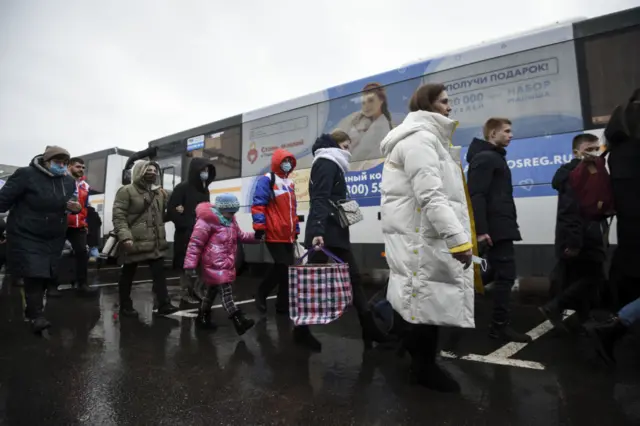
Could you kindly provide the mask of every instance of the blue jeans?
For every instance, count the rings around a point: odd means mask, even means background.
[[[629,327],[636,322],[640,321],[640,298],[626,305],[619,311],[618,316],[621,321],[625,326]]]

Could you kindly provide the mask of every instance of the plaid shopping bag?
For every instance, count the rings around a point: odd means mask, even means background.
[[[341,317],[347,308],[352,302],[352,292],[348,265],[327,250],[323,248],[321,250],[337,263],[319,264],[302,264],[302,262],[313,250],[308,250],[298,261],[295,266],[289,266],[289,302],[290,316],[295,325],[327,324]]]

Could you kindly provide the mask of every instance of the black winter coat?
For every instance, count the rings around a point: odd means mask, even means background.
[[[87,244],[90,247],[96,247],[100,248],[101,246],[102,221],[98,212],[90,205],[87,209],[87,216],[86,220],[88,227],[87,240]]]
[[[203,202],[210,202],[209,184],[215,179],[216,171],[214,166],[208,159],[202,158],[195,158],[190,162],[187,180],[182,182],[175,187],[169,199],[167,210],[167,219],[175,224],[173,268],[178,269],[182,269],[188,243],[196,221],[196,214],[195,212],[197,205]],[[204,168],[208,168],[209,174],[209,179],[204,183],[200,178],[199,174]],[[181,205],[184,209],[184,213],[179,213],[176,211],[176,207]]]
[[[636,255],[640,254],[640,225],[640,177],[640,116],[640,89],[638,89],[627,103],[616,108],[613,113],[604,133],[608,144],[609,155],[608,160],[616,212],[618,247],[625,250],[632,250]]]
[[[604,234],[608,226],[606,220],[598,221],[591,221],[581,217],[579,204],[569,182],[570,172],[580,163],[580,159],[575,159],[569,163],[562,166],[556,171],[552,181],[552,186],[558,193],[557,213],[555,237],[555,251],[558,258],[565,258],[564,249],[580,249],[577,259],[601,262],[605,262],[606,252]]]
[[[467,160],[469,164],[468,175],[468,187],[474,213],[476,235],[489,234],[493,242],[504,240],[519,241],[521,237],[517,220],[516,208],[513,196],[513,189],[511,173],[506,160],[506,151],[483,140],[475,138],[470,145],[467,154]]]
[[[38,278],[56,278],[59,260],[64,246],[67,224],[66,204],[71,198],[75,189],[75,180],[69,176],[55,176],[44,168],[41,155],[32,160],[31,165],[16,170],[0,191],[0,213],[11,210],[7,219],[7,268],[10,273],[19,277]]]
[[[333,161],[324,158],[320,158],[314,161],[310,174],[309,186],[310,206],[305,233],[305,247],[311,247],[313,237],[322,236],[326,247],[333,247],[350,249],[350,235],[349,228],[342,228],[340,224],[336,209],[329,201],[337,202],[348,198],[345,176],[341,168]],[[320,137],[313,146],[313,152],[320,148],[331,147],[337,148],[336,144],[329,139],[324,139]]]

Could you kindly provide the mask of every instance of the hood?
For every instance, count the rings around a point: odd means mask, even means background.
[[[189,184],[193,186],[197,189],[201,191],[206,192],[205,185],[203,185],[199,175],[201,170],[202,170],[206,167],[209,173],[209,177],[206,182],[206,187],[208,187],[211,182],[213,182],[216,176],[216,171],[215,167],[209,159],[203,158],[198,157],[191,160],[189,167],[188,176],[188,180]]]
[[[278,148],[274,153],[272,157],[271,164],[271,171],[277,175],[281,177],[285,177],[287,175],[292,173],[295,169],[297,163],[295,157],[288,151],[284,149]],[[281,163],[287,158],[291,159],[292,166],[292,170],[286,175],[280,168]]]
[[[329,134],[323,134],[317,138],[312,148],[312,155],[314,155],[318,149],[327,148],[339,148],[338,144],[333,140]]]
[[[215,207],[212,203],[208,202],[204,202],[199,204],[196,208],[196,217],[203,220],[212,225],[221,225],[221,221],[219,217],[213,212],[213,208]],[[232,222],[236,223],[236,218],[234,217]]]
[[[61,176],[55,175],[44,166],[44,156],[42,155],[37,155],[37,156],[33,158],[30,164],[30,166],[35,168],[39,171],[50,177],[55,178],[59,178],[65,176],[63,175]]]
[[[473,157],[475,157],[478,153],[486,151],[494,151],[504,156],[506,155],[506,151],[504,148],[498,147],[482,139],[474,138],[469,146],[466,157],[468,163],[470,163]]]
[[[151,190],[159,189],[161,186],[160,165],[156,162],[145,160],[138,160],[134,165],[131,173],[132,179],[132,183],[142,187],[148,187],[143,181],[143,177],[144,173],[149,166],[155,166],[159,172],[157,176],[156,180],[151,186]]]
[[[566,182],[569,178],[570,172],[574,170],[576,166],[580,163],[581,159],[574,158],[572,161],[561,166],[556,172],[552,180],[552,186],[557,192],[564,186]]]
[[[421,131],[426,131],[432,133],[443,144],[450,144],[453,133],[458,123],[440,114],[424,111],[418,111],[409,113],[403,122],[398,126],[390,131],[381,143],[380,150],[385,157],[389,155],[398,142],[400,142],[414,133]]]

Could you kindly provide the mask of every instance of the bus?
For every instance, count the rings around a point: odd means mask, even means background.
[[[85,178],[90,187],[89,199],[89,203],[95,208],[101,219],[102,223],[101,235],[105,236],[113,229],[112,220],[112,210],[116,192],[122,184],[122,179],[123,171],[129,158],[134,155],[133,151],[123,149],[115,147],[78,156],[84,160],[85,164]]]
[[[553,248],[557,197],[550,184],[557,167],[571,160],[571,140],[581,132],[590,132],[600,137],[613,109],[628,99],[634,89],[640,87],[640,55],[634,54],[640,45],[640,7],[589,19],[574,19],[437,57],[414,62],[393,70],[211,123],[149,142],[149,146],[157,149],[168,190],[186,177],[191,158],[208,157],[217,168],[217,180],[210,185],[211,195],[229,191],[239,197],[242,207],[237,217],[242,228],[251,229],[250,207],[256,178],[268,172],[273,151],[282,146],[297,156],[297,168],[291,177],[295,182],[302,236],[309,207],[308,182],[312,160],[311,146],[320,134],[341,128],[352,137],[352,162],[347,182],[351,196],[359,202],[365,220],[351,227],[351,239],[355,256],[364,270],[387,269],[380,221],[380,181],[383,163],[378,144],[390,129],[402,122],[408,111],[408,100],[420,84],[438,82],[446,84],[453,110],[451,116],[460,123],[453,137],[453,143],[462,147],[462,160],[466,171],[465,150],[475,135],[481,137],[482,124],[491,116],[508,117],[513,123],[514,138],[508,150],[508,163],[512,171],[518,218],[523,240],[516,245],[516,258],[520,277],[546,277],[555,261]],[[252,262],[270,261],[263,245],[246,245],[246,260]],[[610,239],[616,243],[615,226]],[[174,231],[168,226],[169,237]]]

